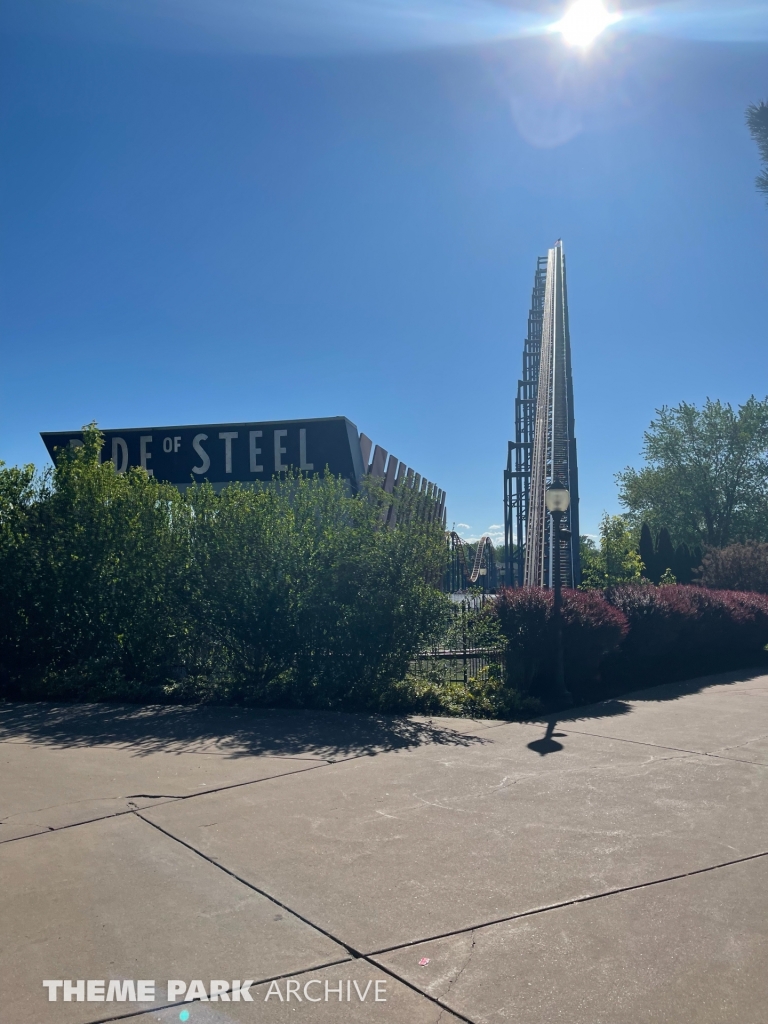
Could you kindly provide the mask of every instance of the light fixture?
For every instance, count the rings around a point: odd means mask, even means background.
[[[561,513],[567,511],[570,503],[570,493],[567,487],[559,481],[556,481],[547,487],[545,494],[545,501],[548,511]]]

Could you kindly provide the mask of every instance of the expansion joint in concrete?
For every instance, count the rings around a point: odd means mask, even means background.
[[[354,959],[365,958],[362,953],[323,927],[318,925],[277,898],[231,870],[224,865],[145,817],[138,811],[132,812],[144,822],[201,858],[268,900],[318,932],[324,935],[349,953],[350,957]]]
[[[411,947],[460,935],[474,932],[481,929],[516,920],[535,916],[572,906],[592,902],[623,893],[640,890],[682,879],[695,876],[768,857],[768,850],[729,861],[628,886],[618,887],[603,892],[580,897],[477,923],[465,927],[431,935],[407,942],[372,951],[367,956],[379,956]]]

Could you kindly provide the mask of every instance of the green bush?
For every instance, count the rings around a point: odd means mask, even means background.
[[[449,678],[438,662],[417,674],[408,674],[405,679],[394,683],[381,703],[381,710],[395,713],[412,712],[434,715],[486,718],[514,719],[535,716],[544,710],[541,700],[507,685],[498,666],[491,664],[480,669],[476,676],[472,676],[465,682]]]
[[[99,464],[100,434],[87,429],[82,447],[61,452],[54,472],[37,478],[31,469],[0,469],[0,693],[9,697],[78,699],[220,701],[307,706],[377,707],[393,681],[403,679],[413,654],[445,626],[446,601],[438,589],[444,558],[443,528],[419,516],[420,494],[400,495],[396,529],[383,526],[388,497],[375,484],[352,496],[341,479],[296,477],[265,485],[231,485],[217,495],[209,485],[191,486],[184,494],[136,469],[118,476],[111,463]]]

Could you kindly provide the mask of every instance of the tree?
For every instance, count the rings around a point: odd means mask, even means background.
[[[647,578],[655,582],[656,567],[655,554],[655,547],[653,537],[648,523],[644,521],[641,528],[640,538],[638,552],[644,568],[643,575]]]
[[[746,122],[751,135],[758,147],[762,161],[766,168],[756,179],[756,188],[768,198],[768,105],[764,100],[756,104],[751,104],[746,111]]]
[[[685,542],[677,546],[671,569],[679,583],[688,584],[692,582],[693,572],[692,555],[688,546]]]
[[[668,571],[672,573],[675,560],[675,550],[671,538],[669,530],[664,526],[659,532],[656,548],[656,557],[657,567],[661,575]]]
[[[580,535],[580,561],[582,580],[580,588],[584,590],[598,588],[602,585],[601,580],[601,564],[600,551],[593,538],[587,535]]]
[[[629,523],[638,526],[644,521],[657,531],[664,527],[681,543],[722,547],[736,540],[768,540],[768,398],[760,402],[753,396],[736,411],[730,405],[708,399],[702,409],[684,402],[675,408],[662,407],[644,435],[643,452],[647,465],[638,470],[628,467],[617,475],[620,502],[628,509]]]
[[[675,549],[668,529],[663,528],[659,531],[655,544],[649,524],[644,521],[641,528],[638,552],[643,565],[643,577],[658,586],[664,573],[671,573],[679,583],[688,584],[693,582],[695,572],[701,567],[702,553],[700,546],[695,546],[692,550],[685,542],[678,544]]]
[[[715,589],[754,591],[768,594],[768,544],[735,544],[722,549],[711,549],[704,558],[701,574],[701,581],[704,586]]]
[[[640,582],[643,564],[636,550],[636,536],[630,529],[624,516],[611,516],[604,514],[600,524],[600,545],[599,550],[591,538],[581,537],[582,590],[601,589],[620,584]]]

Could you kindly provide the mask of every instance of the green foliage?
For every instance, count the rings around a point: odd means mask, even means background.
[[[628,509],[628,521],[638,528],[643,520],[656,532],[666,527],[679,543],[722,547],[736,539],[768,540],[768,399],[759,401],[753,396],[735,412],[730,405],[708,399],[702,409],[684,402],[675,408],[661,408],[644,437],[643,454],[648,464],[639,470],[628,468],[617,475],[620,502]]]
[[[36,479],[32,469],[0,469],[0,691],[7,695],[99,699],[208,700],[316,706],[377,706],[391,683],[404,677],[414,652],[446,624],[446,601],[437,589],[444,558],[443,531],[438,524],[425,523],[417,513],[420,495],[398,495],[398,527],[383,526],[390,497],[374,485],[352,497],[342,481],[327,477],[251,486],[232,485],[217,495],[209,485],[190,487],[184,494],[136,469],[119,476],[110,462],[99,464],[100,436],[94,427],[86,430],[83,447],[61,451],[54,473]]]
[[[113,685],[116,675],[133,689],[150,675],[169,670],[178,660],[179,635],[188,627],[178,615],[180,570],[184,560],[184,535],[191,527],[181,497],[174,488],[153,482],[143,471],[134,471],[121,479],[110,465],[99,466],[100,435],[93,429],[86,431],[83,447],[62,451],[55,472],[36,480],[29,467],[25,472],[22,502],[4,503],[0,515],[0,678],[5,685],[27,683],[52,696],[65,696],[85,685],[95,697]],[[2,469],[0,490],[21,492],[17,471]]]
[[[636,550],[637,544],[634,533],[623,516],[610,516],[604,513],[600,525],[600,544],[599,549],[590,538],[582,537],[580,550],[582,573],[581,590],[602,589],[623,583],[640,582],[643,565]]]
[[[702,552],[700,546],[695,546],[692,551],[685,542],[675,548],[668,530],[664,527],[659,531],[655,544],[650,527],[643,521],[638,550],[643,567],[643,577],[653,583],[659,585],[665,573],[667,581],[672,576],[676,582],[687,584],[693,582],[702,561]]]
[[[687,544],[681,543],[676,550],[672,568],[677,581],[684,584],[689,584],[693,582],[699,572],[702,561],[702,551],[698,545],[691,550]]]
[[[646,522],[642,522],[638,551],[643,567],[643,576],[653,582],[658,582],[656,575],[656,550],[652,534],[650,528]]]
[[[657,538],[656,547],[656,560],[657,568],[661,571],[659,584],[667,574],[671,574],[673,564],[675,560],[675,549],[669,531],[666,527],[662,527]]]
[[[456,650],[464,648],[497,648],[504,645],[504,637],[495,612],[493,603],[489,602],[478,607],[472,607],[471,601],[463,601],[458,605],[454,605],[449,625],[440,641],[441,647]],[[479,593],[475,598],[480,598]]]
[[[756,188],[768,198],[768,105],[764,100],[756,104],[751,104],[746,111],[746,122],[753,139],[757,144],[761,159],[766,169],[756,178]]]
[[[504,669],[507,643],[494,600],[484,600],[480,593],[473,599],[451,604],[448,625],[439,637],[434,649],[414,662],[406,678],[389,690],[381,706],[382,711],[419,711],[425,714],[456,715],[481,717],[516,718],[541,712],[543,707],[539,699],[522,693],[520,689],[508,683]]]
[[[415,712],[437,715],[512,719],[536,715],[542,712],[544,706],[538,697],[528,695],[505,683],[497,665],[487,665],[465,682],[450,678],[445,665],[435,661],[424,672],[408,674],[404,680],[393,684],[381,706],[382,710],[390,712]]]

